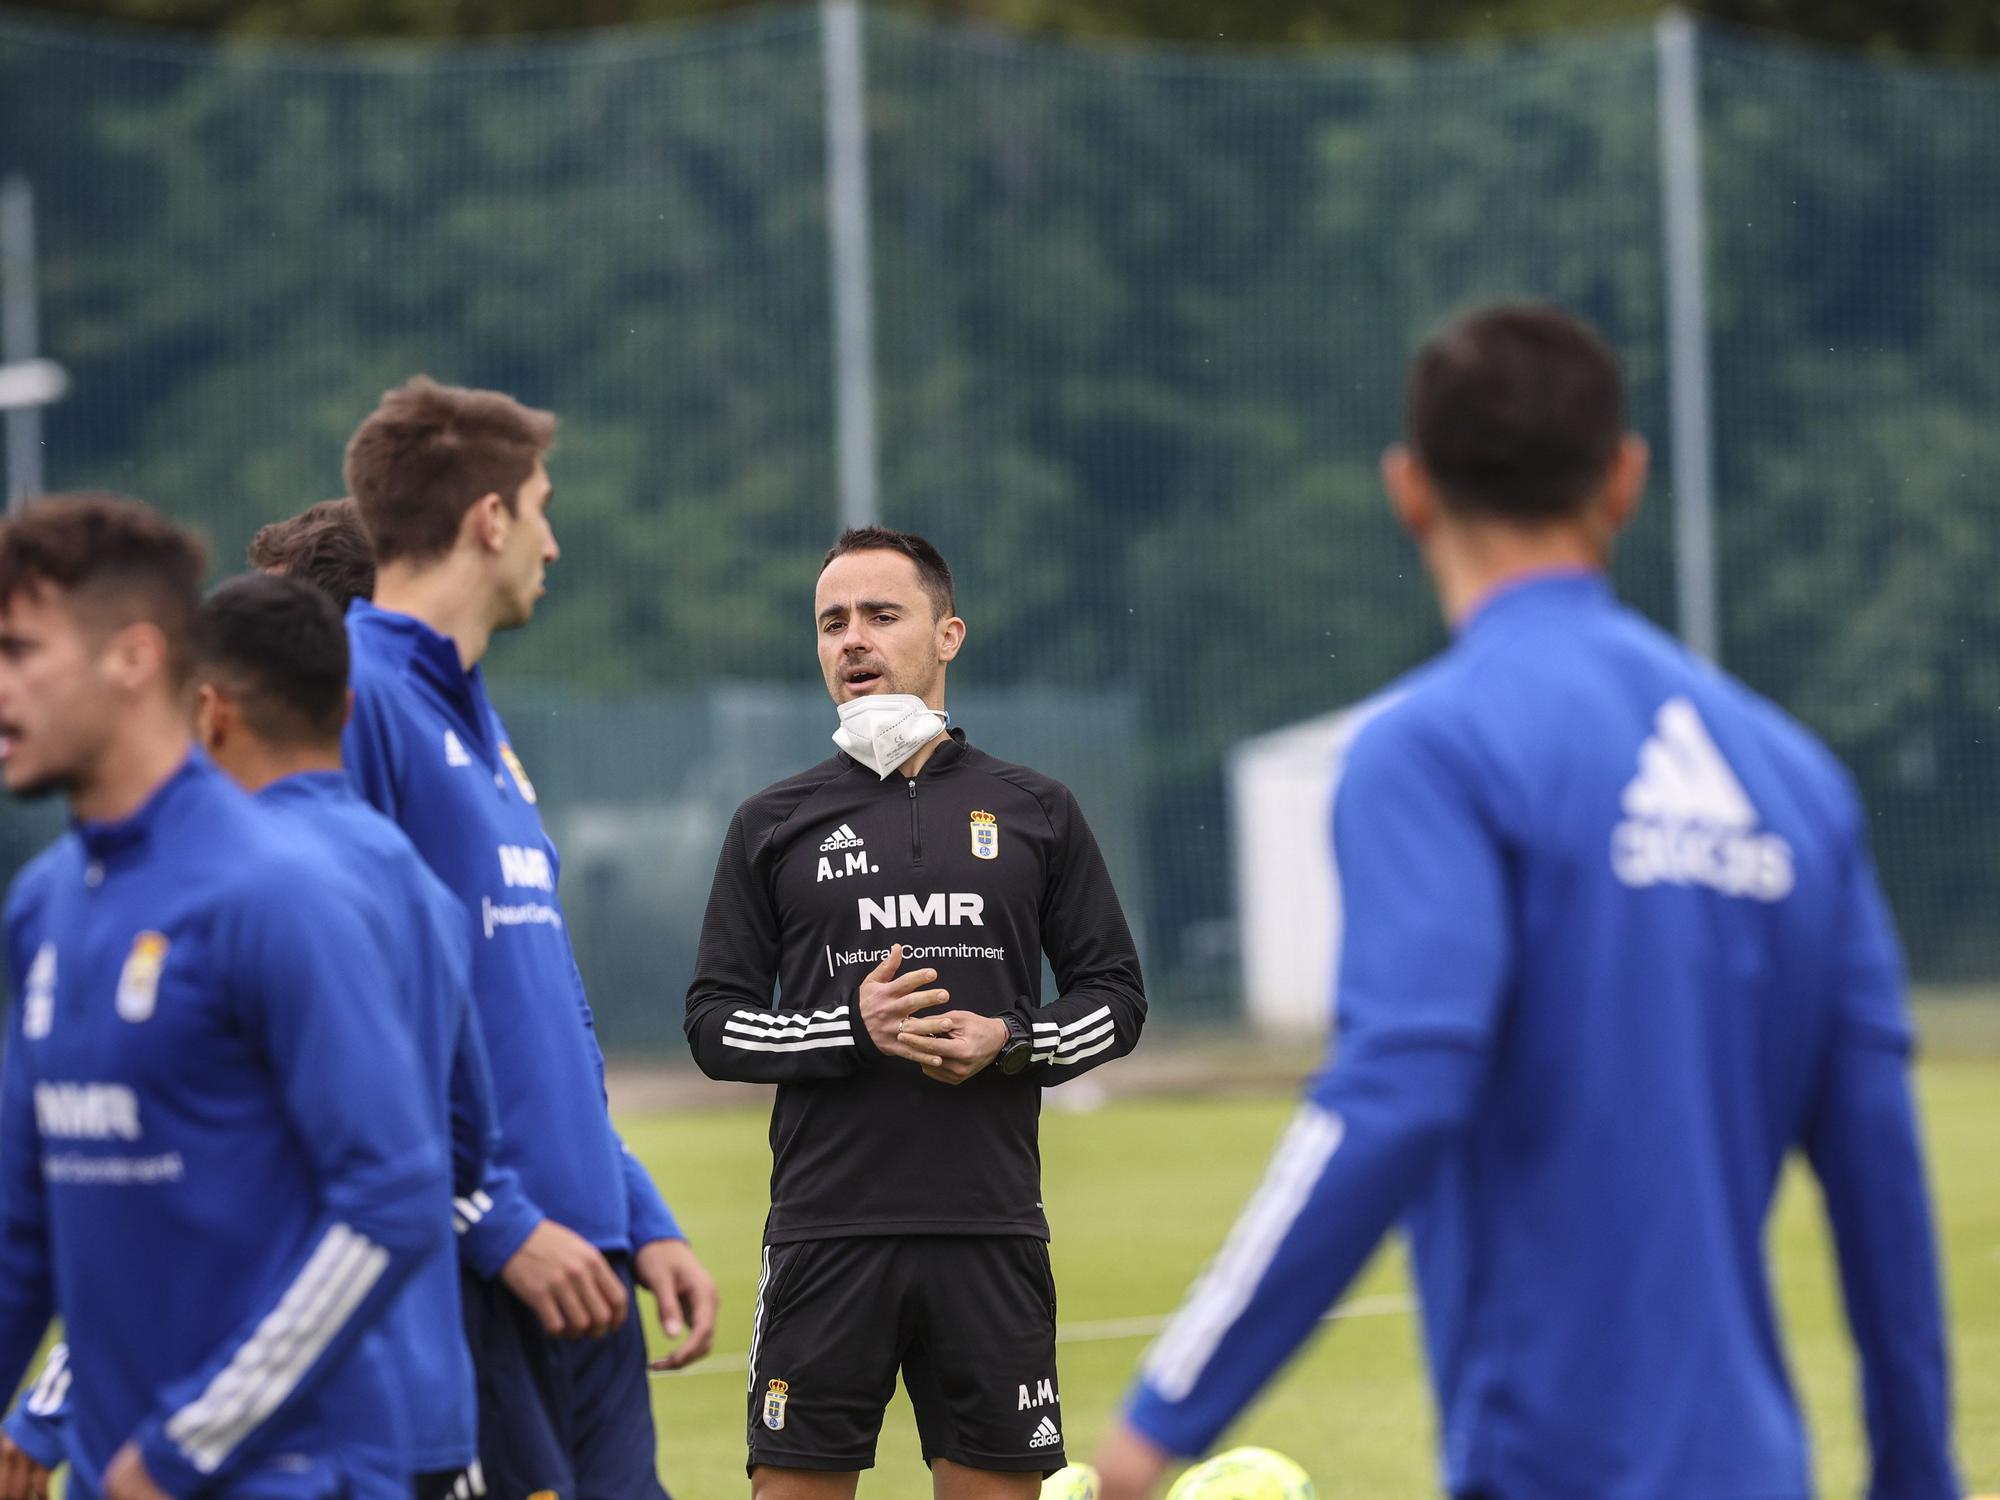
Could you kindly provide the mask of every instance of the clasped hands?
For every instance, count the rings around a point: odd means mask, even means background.
[[[883,961],[861,982],[857,1002],[861,1020],[876,1048],[885,1055],[919,1063],[927,1077],[951,1085],[961,1084],[990,1065],[1008,1042],[1008,1028],[1003,1020],[969,1011],[951,1011],[926,1017],[916,1013],[948,1004],[950,997],[947,990],[932,987],[939,977],[933,968],[901,973],[903,945],[893,943]]]

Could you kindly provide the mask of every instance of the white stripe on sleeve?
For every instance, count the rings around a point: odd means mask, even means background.
[[[1059,1052],[1048,1059],[1053,1066],[1069,1066],[1109,1049],[1117,1041],[1113,1028],[1107,1026],[1100,1041],[1095,1044],[1074,1052]]]
[[[731,1013],[731,1020],[748,1023],[768,1029],[785,1029],[800,1025],[844,1020],[849,1014],[848,1006],[840,1006],[830,1010],[806,1011],[760,1010],[738,1010]]]
[[[66,1342],[59,1342],[51,1348],[44,1365],[25,1402],[27,1412],[37,1416],[51,1416],[61,1411],[70,1389],[69,1352]]]
[[[725,1046],[754,1052],[791,1053],[834,1047],[852,1047],[853,1041],[851,1035],[822,1037],[788,1042],[769,1042],[744,1040],[724,1034],[722,1041]]]
[[[809,1011],[736,1010],[725,1021],[721,1040],[723,1045],[741,1050],[767,1052],[796,1052],[854,1045],[846,1005],[827,1010]]]
[[[1296,1114],[1262,1181],[1221,1250],[1196,1283],[1187,1301],[1145,1359],[1144,1373],[1164,1400],[1181,1401],[1191,1393],[1231,1325],[1240,1317],[1345,1134],[1343,1121],[1338,1115],[1309,1104]]]
[[[278,1303],[195,1400],[169,1417],[164,1431],[200,1473],[213,1474],[245,1438],[283,1402],[348,1321],[388,1266],[388,1252],[345,1224],[334,1223]]]

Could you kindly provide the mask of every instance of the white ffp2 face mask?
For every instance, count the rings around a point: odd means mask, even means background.
[[[853,759],[875,771],[879,779],[886,779],[909,757],[947,727],[948,716],[930,708],[918,696],[906,694],[879,694],[851,700],[839,706],[840,726],[832,735],[833,742]]]

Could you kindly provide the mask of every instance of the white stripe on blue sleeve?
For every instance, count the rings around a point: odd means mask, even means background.
[[[1164,1401],[1181,1401],[1192,1392],[1229,1329],[1242,1314],[1342,1140],[1345,1126],[1340,1116],[1307,1103],[1294,1118],[1261,1183],[1219,1253],[1194,1286],[1188,1298],[1146,1358],[1145,1377]]]

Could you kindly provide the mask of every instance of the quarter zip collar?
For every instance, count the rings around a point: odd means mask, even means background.
[[[155,829],[193,795],[202,782],[221,776],[202,750],[191,746],[185,761],[132,814],[119,820],[72,820],[72,827],[90,860],[100,864],[147,847]]]
[[[1591,608],[1611,603],[1614,597],[1609,578],[1600,570],[1584,568],[1554,568],[1531,573],[1506,582],[1483,597],[1456,627],[1455,635],[1462,639],[1484,629],[1496,621],[1538,610],[1566,611]]]
[[[386,655],[392,656],[416,677],[430,684],[458,714],[461,728],[489,766],[498,766],[499,758],[492,732],[492,720],[480,666],[463,667],[455,641],[413,616],[376,607],[369,601],[357,598],[349,603],[347,618],[350,625]]]
[[[267,784],[257,795],[257,800],[282,807],[301,808],[355,800],[351,785],[344,771],[319,770],[296,773],[279,778]]]

